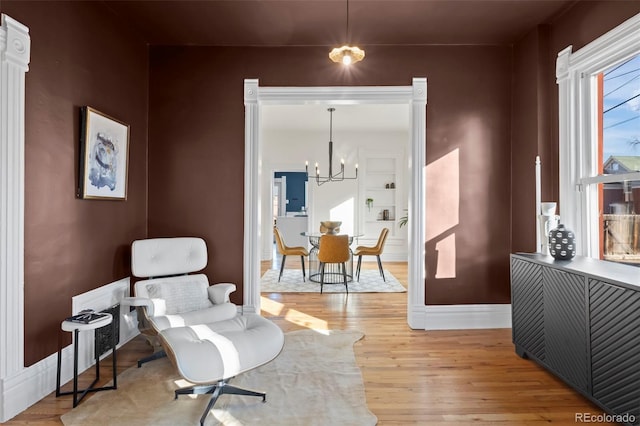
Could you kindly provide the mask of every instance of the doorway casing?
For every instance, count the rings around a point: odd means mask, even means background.
[[[244,290],[243,311],[260,313],[260,303],[261,219],[261,180],[263,176],[261,168],[260,107],[264,105],[299,105],[312,103],[317,104],[347,105],[362,104],[406,104],[410,106],[410,150],[407,165],[409,169],[408,196],[408,209],[410,220],[408,224],[408,242],[409,250],[408,263],[407,322],[412,329],[425,329],[425,189],[427,78],[414,78],[411,86],[305,87],[259,87],[259,79],[245,79],[244,84],[245,122],[245,174],[244,191],[245,195],[244,234],[244,261],[243,272]]]

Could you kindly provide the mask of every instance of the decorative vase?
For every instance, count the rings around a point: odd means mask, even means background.
[[[337,229],[341,226],[342,222],[340,221],[321,221],[321,223],[322,227],[326,229],[326,234],[333,235],[337,234]]]
[[[576,254],[575,237],[573,231],[566,228],[563,224],[559,224],[558,227],[549,232],[549,252],[555,259],[562,260],[568,260],[573,258]]]

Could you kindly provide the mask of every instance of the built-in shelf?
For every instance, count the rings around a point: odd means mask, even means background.
[[[381,151],[369,151],[365,150],[361,152],[362,176],[360,195],[364,205],[360,210],[360,226],[364,239],[376,240],[384,227],[389,228],[389,239],[395,239],[398,244],[403,244],[397,239],[405,239],[403,232],[399,232],[397,221],[404,211],[402,206],[403,184],[401,167],[403,154],[395,150]],[[371,207],[366,205],[366,199],[373,199]],[[387,214],[387,219],[383,218]]]

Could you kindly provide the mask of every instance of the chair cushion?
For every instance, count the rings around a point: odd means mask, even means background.
[[[295,255],[308,256],[309,254],[307,249],[303,247],[299,246],[294,246],[296,247],[287,247],[281,251],[281,254],[288,255]]]
[[[208,283],[198,280],[184,281],[178,284],[171,282],[160,282],[152,284],[147,284],[146,288],[151,299],[163,299],[166,307],[165,314],[169,315],[182,313],[209,308],[213,305],[208,296]]]
[[[161,340],[168,354],[184,379],[196,384],[205,383],[212,383],[222,379],[226,379],[269,362],[279,354],[284,344],[284,336],[282,330],[272,322],[256,314],[238,315],[232,319],[206,324],[199,324],[188,327],[173,327],[160,332]]]
[[[137,277],[154,277],[182,274],[199,271],[205,268],[207,264],[207,249],[205,241],[201,238],[189,237],[175,237],[173,238],[154,238],[134,241],[131,248],[132,252],[131,266],[133,275]]]
[[[237,315],[237,307],[234,303],[226,302],[228,303],[216,304],[208,308],[179,314],[154,316],[149,319],[152,323],[154,329],[158,331],[164,330],[173,327],[181,327],[227,320],[233,318]]]
[[[377,255],[381,254],[381,250],[380,250],[375,247],[362,246],[358,246],[354,251],[353,253],[355,256],[366,255]]]

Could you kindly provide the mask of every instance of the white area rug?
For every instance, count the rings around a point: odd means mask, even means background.
[[[302,269],[284,269],[281,281],[278,282],[279,270],[272,270],[267,271],[261,278],[261,292],[273,292],[277,293],[290,292],[320,292],[320,284],[309,280],[309,275],[303,283]],[[381,277],[378,270],[361,270],[360,280],[349,282],[348,287],[349,292],[357,293],[372,292],[406,292],[405,288],[391,273],[386,270],[384,271],[386,282]],[[343,283],[338,284],[325,284],[323,290],[326,293],[345,293],[345,288]]]
[[[267,392],[267,401],[263,404],[261,398],[232,395],[222,395],[206,419],[205,426],[220,425],[230,426],[245,425],[317,426],[334,425],[376,425],[378,419],[367,409],[362,375],[355,361],[353,345],[365,335],[358,331],[325,331],[301,330],[285,333],[285,347],[277,359],[239,376],[230,383],[238,386]],[[174,389],[188,385],[178,374],[167,358],[144,363],[141,368],[133,367],[118,376],[118,390],[97,393],[61,418],[65,426],[108,425],[130,425],[134,426],[161,425],[197,425],[210,395],[182,396],[174,400]]]

